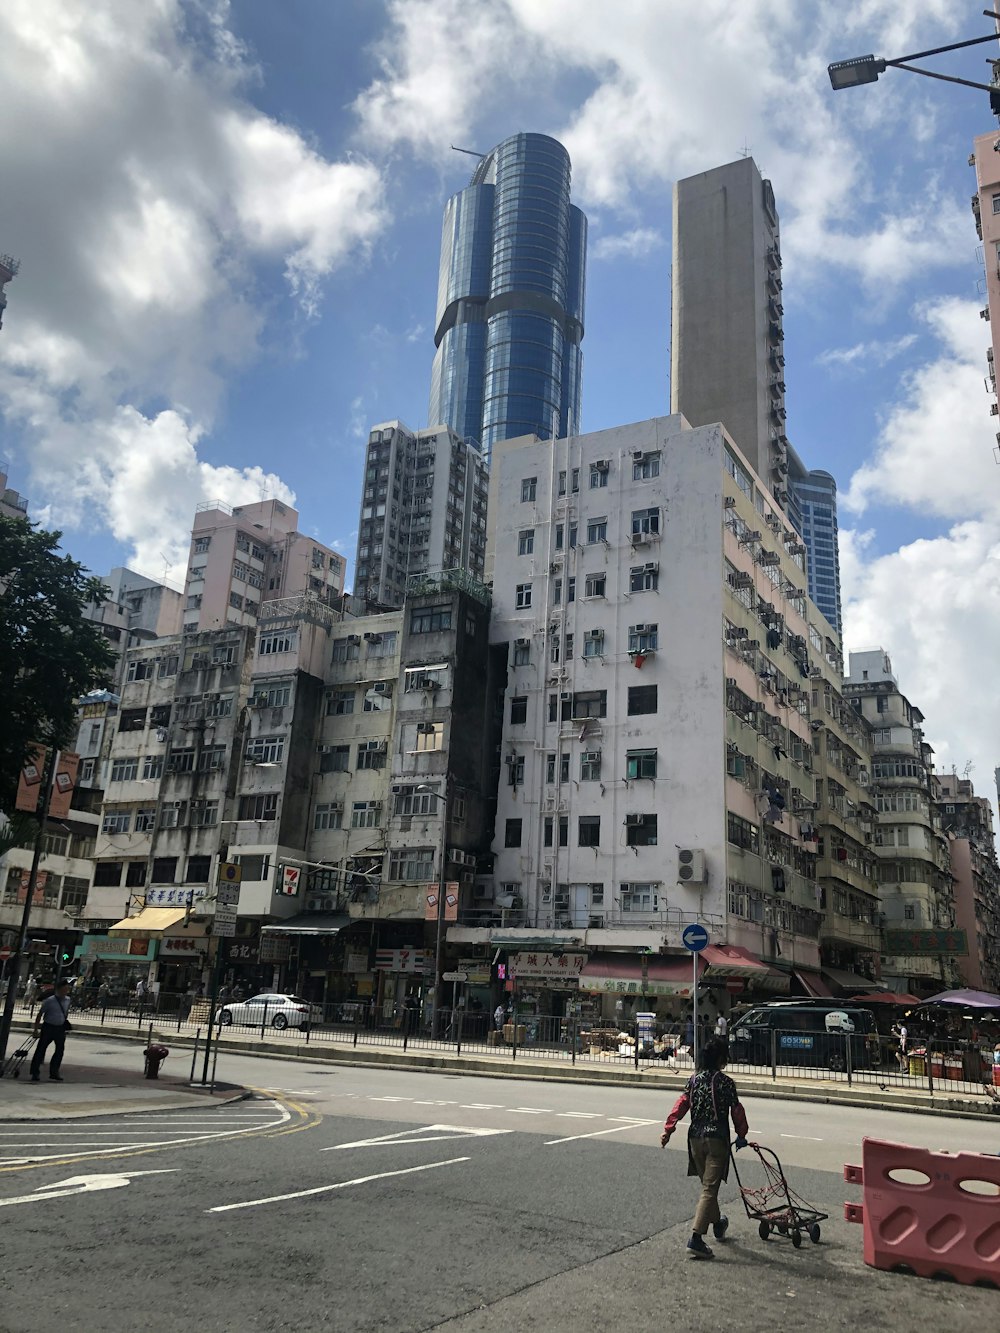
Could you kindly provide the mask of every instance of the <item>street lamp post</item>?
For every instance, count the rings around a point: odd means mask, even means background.
[[[428,795],[443,804],[442,829],[440,842],[435,945],[434,983],[433,1033],[435,1037],[440,1035],[441,966],[443,941],[444,897],[446,890],[446,857],[450,786],[447,772],[444,777],[444,796],[435,791],[426,784],[419,784],[416,790]]]
[[[991,96],[991,107],[995,114],[1000,114],[1000,86],[973,81],[919,67],[909,62],[998,40],[999,31],[987,35],[908,54],[894,59],[877,58],[871,54],[831,63],[828,67],[828,73],[833,91],[875,82],[887,68],[897,68],[935,79],[989,92]],[[984,15],[996,20],[999,16],[991,10],[983,10]]]

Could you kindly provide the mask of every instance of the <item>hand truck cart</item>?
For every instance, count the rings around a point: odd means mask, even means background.
[[[19,1078],[22,1067],[30,1051],[35,1039],[35,1033],[29,1033],[23,1044],[8,1057],[0,1073],[0,1077],[12,1076],[15,1080]]]
[[[731,1153],[735,1177],[748,1218],[758,1222],[758,1234],[763,1241],[776,1231],[781,1235],[788,1235],[796,1249],[801,1246],[803,1233],[807,1234],[814,1244],[820,1241],[820,1223],[828,1218],[828,1214],[816,1210],[789,1187],[779,1159],[773,1151],[755,1142],[751,1142],[747,1145],[753,1152],[759,1164],[763,1184],[752,1186],[745,1184],[740,1175],[735,1152]]]

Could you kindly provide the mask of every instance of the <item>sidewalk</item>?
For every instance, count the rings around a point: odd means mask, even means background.
[[[608,1064],[584,1061],[573,1064],[564,1057],[535,1052],[520,1052],[515,1060],[509,1048],[455,1052],[454,1046],[434,1046],[423,1042],[410,1044],[406,1051],[400,1045],[356,1043],[351,1032],[314,1034],[309,1041],[291,1029],[282,1035],[235,1034],[227,1027],[217,1041],[219,1051],[258,1057],[338,1063],[349,1066],[373,1065],[411,1071],[427,1070],[531,1081],[652,1087],[665,1093],[684,1088],[692,1068],[669,1070],[657,1062],[641,1062],[637,1070],[630,1059]],[[743,1096],[766,1099],[793,1100],[902,1111],[1000,1122],[985,1094],[938,1084],[933,1096],[924,1083],[911,1087],[856,1081],[849,1085],[842,1079],[807,1077],[793,1071],[782,1071],[776,1081],[736,1068],[731,1071]],[[150,1024],[144,1023],[140,1034],[135,1022],[101,1024],[76,1015],[72,1021],[76,1033],[126,1041],[138,1048],[149,1038]],[[152,1023],[152,1037],[179,1052],[194,1045],[194,1032],[169,1020],[161,1026]],[[3,1113],[3,1084],[8,1080],[0,1080],[0,1118]],[[28,1026],[25,1022],[15,1022],[15,1028]],[[139,1048],[134,1059],[141,1065]]]

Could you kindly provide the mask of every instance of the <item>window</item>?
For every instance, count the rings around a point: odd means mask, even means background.
[[[131,825],[131,812],[127,810],[109,810],[104,813],[102,823],[102,832],[109,834],[123,834],[129,832]]]
[[[258,641],[258,656],[272,655],[294,651],[297,645],[297,632],[293,630],[285,630],[260,634]]]
[[[577,545],[577,541],[578,527],[577,523],[574,522],[569,524],[568,531],[568,540],[567,544],[569,549],[575,549]]]
[[[266,878],[269,872],[270,859],[269,855],[252,854],[247,856],[242,854],[233,857],[241,867],[243,881],[261,882]]]
[[[657,815],[653,813],[627,815],[625,822],[626,846],[652,846],[657,844]]]
[[[661,456],[659,452],[646,453],[640,458],[633,458],[633,480],[637,481],[654,479],[660,475],[660,464]]]
[[[530,665],[530,641],[515,641],[513,655],[513,665],[516,667]]]
[[[127,682],[134,682],[153,678],[154,672],[154,662],[150,659],[130,660],[127,670],[126,677]]]
[[[135,887],[144,886],[146,881],[146,861],[133,861],[126,864],[126,870],[125,881],[126,887]],[[119,881],[115,880],[116,885]]]
[[[545,816],[543,822],[543,846],[552,848],[555,831],[555,819],[551,816]],[[568,847],[569,819],[568,815],[559,815],[558,820],[558,846],[563,847]]]
[[[583,657],[595,657],[603,655],[605,645],[604,632],[601,630],[591,630],[586,633],[584,640],[583,651]]]
[[[365,690],[363,697],[363,713],[374,713],[389,709],[392,690],[392,684],[388,681],[376,681]]]
[[[436,786],[433,790],[425,791],[419,790],[415,787],[408,787],[396,793],[395,806],[395,815],[400,816],[423,816],[435,814],[443,804]],[[455,817],[453,804],[452,816]]]
[[[425,884],[435,881],[435,854],[433,848],[422,848],[392,851],[389,858],[388,879],[392,881],[400,881]]]
[[[371,740],[359,743],[357,754],[357,770],[377,770],[385,767],[387,750],[385,743],[377,740]]]
[[[513,755],[508,757],[508,785],[515,786],[522,785],[524,781],[524,765],[525,763],[523,755]]]
[[[629,627],[628,642],[628,652],[636,654],[644,654],[655,651],[658,645],[658,627],[654,625],[637,625]]]
[[[178,863],[178,858],[174,856],[156,857],[152,861],[151,883],[175,883]]]
[[[627,711],[629,716],[652,714],[657,713],[657,685],[629,686]]]
[[[343,809],[341,804],[336,802],[318,803],[314,809],[314,819],[313,828],[317,831],[342,829]]]
[[[601,777],[601,751],[586,751],[582,753],[580,775],[581,781],[599,781]]]
[[[535,534],[533,529],[529,530],[524,530],[519,533],[518,544],[518,552],[519,556],[530,555],[534,553],[534,538]]]
[[[95,866],[94,881],[94,887],[116,887],[121,885],[123,862],[98,861]],[[142,883],[144,879],[145,863],[137,862],[143,874],[139,882]]]
[[[86,785],[92,782],[95,776],[96,764],[96,759],[92,757],[81,759],[80,774],[80,781],[82,785]]]
[[[357,635],[335,640],[333,644],[332,655],[332,662],[337,665],[357,660],[360,654],[360,646]]]
[[[209,549],[211,540],[210,536],[202,536],[194,539],[193,544],[193,554],[201,554],[206,553]]]
[[[633,536],[641,535],[658,534],[660,530],[660,511],[657,507],[633,511],[631,531]]]
[[[190,820],[191,825],[195,827],[213,827],[218,824],[219,808],[219,800],[203,800],[199,801],[192,801],[191,805]]]
[[[416,608],[411,612],[410,625],[410,634],[421,634],[449,630],[452,625],[452,609],[450,604],[439,605]]]
[[[176,773],[194,772],[195,760],[195,750],[191,748],[178,748],[171,752],[168,767],[169,771]]]
[[[570,484],[571,493],[575,494],[579,492],[580,469],[577,467],[572,469],[571,470]]]
[[[526,609],[531,607],[532,603],[532,583],[524,583],[516,585],[515,594],[515,604],[517,609]]]
[[[238,815],[239,819],[262,822],[269,822],[276,819],[277,813],[278,793],[259,793],[240,796]]]
[[[112,765],[110,781],[115,782],[133,781],[137,778],[138,766],[138,758],[128,758],[113,760]]]
[[[86,879],[67,875],[64,879],[60,905],[63,910],[70,911],[84,907],[88,895],[89,883]]]
[[[759,852],[759,838],[757,826],[730,811],[727,815],[727,838],[730,843],[743,849],[755,853]]]
[[[657,749],[627,750],[626,760],[627,762],[626,775],[628,779],[655,779],[657,775]]]
[[[389,657],[394,656],[397,648],[398,635],[396,631],[385,631],[381,633],[366,635],[366,656],[371,657]]]
[[[633,883],[621,885],[621,908],[623,912],[649,912],[658,910],[658,895],[653,884],[649,883]]]
[[[559,523],[555,525],[555,538],[554,540],[555,550],[559,551],[563,549],[564,545],[564,523]]]
[[[165,727],[169,726],[171,714],[171,706],[168,704],[153,706],[150,713],[150,722],[153,727]]]
[[[992,212],[995,214],[1000,214],[1000,193],[992,195]]]
[[[566,495],[567,474],[566,470],[560,470],[558,474],[558,495],[561,496]]]
[[[122,732],[131,731],[140,731],[145,728],[147,712],[146,707],[136,709],[123,709],[120,714],[118,730]]]
[[[600,843],[600,816],[590,815],[580,815],[578,823],[578,843],[580,847],[598,847]]]
[[[535,502],[537,493],[537,477],[523,478],[521,484],[521,502]]]
[[[434,723],[418,723],[416,729],[415,744],[414,748],[415,752],[439,751],[444,748],[444,723],[439,721]]]
[[[281,736],[265,736],[256,738],[248,742],[246,756],[248,762],[259,764],[277,764],[283,760],[285,737]]]
[[[198,854],[188,856],[184,882],[195,884],[207,884],[209,880],[212,859],[210,855]]]
[[[553,606],[559,606],[562,601],[563,582],[561,578],[555,578],[553,581],[552,594]]]
[[[225,745],[205,747],[199,756],[197,766],[199,772],[207,772],[223,768],[228,750]]]
[[[576,598],[576,577],[574,576],[567,579],[567,603],[573,603]]]
[[[235,609],[243,610],[243,598],[240,594],[231,591],[229,595],[229,606]]]
[[[593,519],[588,521],[587,528],[587,543],[592,544],[607,541],[607,521],[606,517]]]
[[[186,801],[172,801],[161,804],[159,819],[160,828],[177,828],[183,825],[186,812]]]
[[[608,484],[609,466],[608,461],[600,460],[591,464],[590,469],[590,489],[606,488]]]
[[[136,811],[134,822],[134,831],[137,833],[143,833],[151,831],[155,825],[155,807],[151,808],[142,808]]]
[[[606,594],[606,574],[597,574],[587,575],[585,579],[585,586],[584,595],[587,597],[604,597]]]
[[[290,684],[276,684],[264,687],[256,686],[255,701],[259,707],[284,707],[290,703],[291,688]],[[217,711],[210,713],[206,708],[206,714],[214,716],[227,716],[231,714],[232,702],[231,696],[218,699],[217,704],[219,708],[226,707],[226,711],[222,712]]]
[[[527,721],[527,705],[528,701],[526,696],[516,696],[511,698],[510,703],[510,721],[511,725],[524,725]]]
[[[519,817],[515,819],[507,819],[505,827],[505,840],[504,845],[508,848],[520,848],[522,844],[522,821]]]
[[[654,563],[647,564],[630,569],[629,589],[631,593],[658,589],[658,565]]]
[[[591,718],[603,718],[607,716],[607,694],[605,690],[595,691],[577,692],[573,698],[573,708],[572,715],[573,719]]]
[[[574,648],[574,635],[571,633],[566,633],[564,640],[564,659],[567,663],[572,659]]]
[[[327,700],[327,715],[336,715],[340,716],[354,713],[355,693],[353,689],[332,691]]]
[[[904,920],[913,921],[915,918],[915,907],[913,903],[904,904]],[[996,201],[1000,196],[994,196],[994,211],[1000,211],[996,207]]]
[[[349,771],[349,746],[343,745],[325,746],[320,759],[320,774]]]

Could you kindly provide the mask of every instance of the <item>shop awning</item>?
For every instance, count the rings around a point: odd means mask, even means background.
[[[556,936],[525,934],[510,935],[495,931],[490,932],[490,944],[496,947],[511,950],[560,950],[570,952],[578,950],[585,932],[581,930],[576,938],[568,934]]]
[[[134,939],[143,939],[158,938],[181,923],[187,914],[186,909],[145,907],[137,915],[123,919],[110,927],[107,932],[109,936],[127,936]],[[203,933],[200,925],[197,933]]]
[[[843,991],[851,994],[859,992],[868,993],[881,988],[868,977],[848,971],[829,968],[823,968],[823,976]]]
[[[785,974],[772,969],[743,947],[731,945],[709,945],[700,954],[707,966],[705,980],[728,979],[741,980],[751,989],[775,992],[787,992],[790,988],[790,978]]]
[[[795,969],[794,975],[810,997],[819,999],[832,998],[833,993],[820,974],[812,971]]]
[[[690,955],[666,957],[662,956],[649,957],[646,966],[646,980],[643,986],[643,964],[641,955],[621,953],[598,953],[591,955],[580,972],[579,987],[584,990],[640,995],[666,995],[689,996],[692,990],[693,970]],[[704,970],[704,965],[699,962],[699,974]]]
[[[350,924],[351,918],[347,913],[303,912],[278,922],[262,926],[261,933],[303,936],[333,936]]]
[[[921,1001],[916,997],[907,993],[878,992],[867,994],[858,994],[851,997],[852,1002],[865,1003],[876,1003],[894,1005],[903,1007],[919,1005]]]

